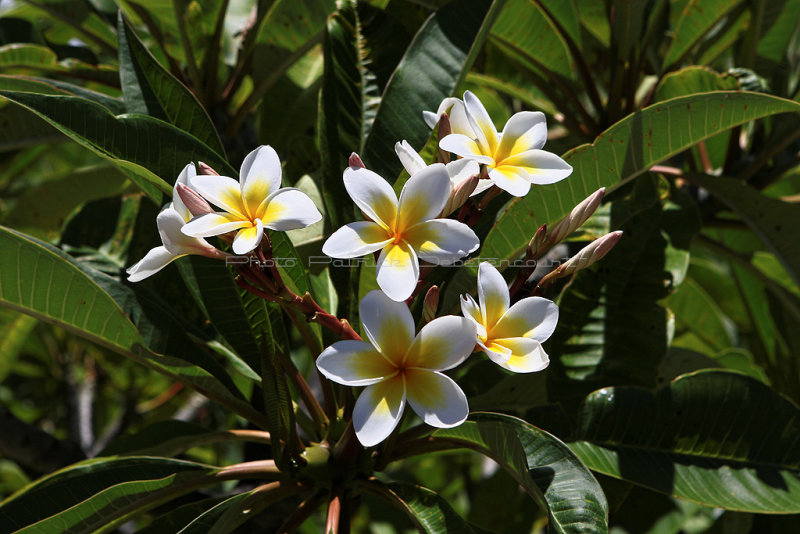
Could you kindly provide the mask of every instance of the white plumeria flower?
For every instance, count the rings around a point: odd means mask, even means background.
[[[363,331],[369,342],[354,340],[336,342],[321,353],[316,363],[321,373],[334,382],[350,386],[367,386],[358,397],[353,412],[353,423],[356,435],[361,444],[368,447],[378,444],[389,436],[400,421],[406,402],[429,425],[441,428],[457,426],[465,420],[468,414],[468,404],[465,394],[454,381],[441,372],[461,364],[471,353],[475,344],[475,327],[469,320],[455,316],[444,316],[427,323],[415,337],[415,324],[411,313],[404,303],[393,301],[380,291],[374,289],[362,299],[359,308]]]
[[[472,176],[480,173],[480,167],[477,161],[469,159],[459,159],[445,164],[446,169],[451,182],[451,188],[454,189],[465,180]],[[403,166],[408,173],[412,175],[428,167],[428,166],[422,158],[411,146],[407,141],[404,140],[395,144],[395,150]],[[469,196],[474,196],[490,188],[494,183],[490,180],[480,180],[477,187]]]
[[[240,172],[240,181],[224,176],[202,175],[193,180],[193,188],[208,201],[222,209],[225,213],[213,212],[198,216],[182,228],[186,235],[197,237],[215,236],[238,230],[232,244],[233,251],[237,254],[245,254],[255,249],[262,239],[264,228],[282,231],[303,228],[320,220],[322,216],[313,202],[305,193],[293,188],[280,188],[282,171],[279,157],[271,146],[261,146],[247,155],[242,164]]]
[[[128,281],[137,282],[154,274],[162,269],[173,260],[186,255],[192,254],[215,258],[224,258],[224,253],[218,250],[203,239],[186,236],[182,231],[183,226],[193,217],[179,195],[177,185],[182,184],[192,188],[193,180],[197,177],[194,163],[189,163],[182,171],[176,181],[176,186],[173,190],[172,202],[163,209],[157,217],[157,226],[163,245],[150,250],[143,259],[127,269]]]
[[[322,248],[323,253],[331,257],[344,259],[358,257],[381,250],[376,269],[378,286],[394,301],[404,301],[412,295],[419,279],[419,260],[447,265],[475,251],[479,245],[479,239],[467,225],[454,220],[436,218],[447,202],[451,191],[450,180],[444,165],[435,163],[415,173],[404,185],[399,200],[389,183],[375,173],[364,168],[350,167],[344,171],[344,185],[349,195],[369,220],[351,223],[340,228],[327,239]]]
[[[508,286],[500,273],[489,262],[482,262],[479,267],[478,280],[479,306],[470,295],[461,295],[461,305],[463,314],[475,324],[477,332],[477,345],[498,365],[513,372],[524,373],[539,371],[547,367],[550,359],[540,344],[551,336],[557,324],[559,312],[557,305],[548,299],[537,297],[524,298],[509,307],[510,300]]]
[[[445,99],[441,106],[450,107],[451,134],[444,137],[439,144],[440,148],[486,165],[489,170],[489,176],[496,185],[511,194],[519,197],[527,194],[532,184],[550,184],[560,181],[572,173],[572,167],[555,154],[542,150],[547,138],[546,120],[544,113],[524,111],[514,114],[507,122],[501,133],[497,132],[493,123],[482,103],[472,92],[466,90],[463,101]]]

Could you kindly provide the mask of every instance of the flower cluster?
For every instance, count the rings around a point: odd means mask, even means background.
[[[398,196],[388,181],[369,170],[355,153],[343,175],[344,188],[363,215],[363,220],[351,222],[332,232],[321,249],[329,257],[346,259],[375,254],[377,287],[361,300],[359,309],[364,340],[346,322],[326,313],[309,295],[296,296],[284,286],[277,270],[266,272],[240,267],[241,286],[264,298],[294,305],[311,320],[318,320],[345,338],[322,351],[315,364],[326,378],[341,385],[365,387],[353,407],[353,429],[362,446],[374,446],[388,437],[400,423],[406,403],[429,425],[448,428],[464,422],[469,411],[466,397],[455,381],[443,373],[462,363],[472,352],[481,351],[507,371],[525,373],[543,370],[550,360],[541,345],[555,330],[559,310],[552,301],[533,295],[510,303],[530,272],[521,272],[510,289],[500,272],[488,262],[479,263],[476,300],[470,294],[461,295],[461,316],[436,316],[438,288],[434,285],[425,300],[422,328],[417,332],[409,305],[426,285],[420,262],[446,266],[475,252],[481,244],[464,213],[473,207],[479,216],[483,206],[470,198],[486,193],[482,202],[503,191],[519,197],[527,194],[533,184],[549,184],[567,177],[573,169],[561,158],[543,150],[547,134],[544,114],[536,112],[516,113],[499,133],[478,98],[467,90],[462,99],[446,98],[436,114],[424,111],[425,120],[432,129],[441,120],[439,144],[442,155],[438,163],[427,164],[406,140],[395,144],[396,153],[409,176]],[[130,281],[138,281],[160,270],[175,258],[191,253],[220,259],[224,254],[203,239],[218,235],[239,255],[264,255],[263,242],[267,230],[284,231],[305,227],[322,219],[318,209],[307,195],[297,189],[281,187],[281,161],[272,147],[262,146],[250,153],[242,164],[239,179],[221,176],[202,163],[200,176],[190,163],[178,177],[172,202],[159,214],[157,222],[163,245],[154,249],[128,271]],[[579,206],[548,235],[544,226],[533,237],[527,257],[537,258],[585,221],[598,206],[604,191],[600,191]],[[568,274],[605,254],[618,234],[580,256],[587,257],[552,272],[543,282]],[[447,152],[459,157],[451,162]]]

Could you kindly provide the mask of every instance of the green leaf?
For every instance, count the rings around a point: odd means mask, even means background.
[[[436,111],[442,100],[451,95],[465,78],[485,40],[491,26],[504,4],[504,0],[463,0],[446,6],[431,15],[416,35],[385,89],[372,127],[365,143],[362,158],[367,167],[392,183],[403,169],[394,151],[394,145],[399,140],[407,140],[414,148],[421,148],[430,135],[430,130],[423,120],[422,110]]]
[[[436,534],[445,532],[455,534],[473,534],[473,530],[465,520],[455,512],[445,499],[435,492],[421,486],[409,483],[365,483],[360,486],[401,509],[421,532],[432,534]]]
[[[120,99],[105,94],[63,81],[30,76],[12,75],[0,75],[0,88],[6,90],[27,92],[54,95],[69,95],[81,97],[99,104],[114,114],[122,114],[126,112],[125,103]]]
[[[627,117],[604,132],[593,143],[580,146],[568,152],[564,157],[575,169],[570,177],[554,185],[534,186],[526,197],[513,200],[501,214],[484,241],[481,253],[484,257],[515,259],[523,252],[536,229],[544,223],[550,225],[564,216],[578,203],[600,187],[615,188],[646,171],[650,167],[723,130],[751,120],[785,112],[800,111],[800,103],[762,94],[738,92],[714,92],[677,98],[650,106]]]
[[[4,252],[0,257],[0,304],[69,330],[102,346],[131,358],[173,379],[184,383],[203,394],[254,421],[263,421],[263,416],[257,412],[243,399],[226,372],[213,360],[195,348],[185,336],[185,326],[176,321],[153,296],[135,292],[109,277],[81,266],[62,252],[9,229],[0,227],[0,247]],[[169,349],[169,356],[157,352]]]
[[[800,216],[800,206],[768,197],[742,182],[731,178],[705,175],[697,175],[697,182],[725,204],[741,218],[775,255],[786,269],[796,284],[800,285],[800,242],[795,238],[793,221],[797,221]]]
[[[10,373],[13,372],[19,354],[31,333],[38,323],[35,318],[25,315],[17,315],[0,326],[0,382],[3,382]]]
[[[666,306],[675,313],[676,318],[680,324],[691,331],[716,351],[719,351],[734,344],[730,323],[726,318],[713,298],[693,279],[689,278],[678,290],[667,299]]]
[[[559,533],[608,532],[607,503],[600,486],[588,470],[566,445],[550,434],[514,417],[491,413],[474,413],[460,426],[447,429],[437,429],[432,433],[433,439],[447,441],[479,452],[493,459],[509,472],[528,493],[546,508],[549,519],[549,531]]]
[[[216,468],[192,462],[164,458],[142,457],[125,458],[98,458],[75,464],[39,480],[24,488],[0,504],[0,523],[11,531],[29,534],[48,532],[90,533],[109,525],[133,511],[143,510],[201,486],[217,483],[213,476]]]
[[[631,387],[603,388],[587,397],[579,422],[578,440],[569,445],[590,468],[616,478],[621,478],[660,492],[709,506],[758,513],[798,513],[800,509],[800,445],[796,438],[800,431],[800,411],[791,403],[757,380],[737,373],[713,370],[684,375],[657,393]]]
[[[147,116],[133,115],[115,116],[98,104],[80,97],[37,94],[0,90],[0,95],[30,110],[57,128],[72,139],[123,169],[133,181],[155,200],[160,200],[160,192],[171,194],[171,184],[187,163],[201,159],[224,174],[233,175],[234,171],[225,159],[191,135],[169,124]]]
[[[145,114],[168,122],[180,129],[191,134],[217,153],[224,156],[225,152],[221,141],[206,111],[191,92],[171,74],[159,64],[142,43],[120,11],[118,18],[117,29],[119,40],[120,68],[120,79],[127,106],[128,112]]]
[[[672,40],[662,62],[664,70],[681,60],[692,48],[717,22],[741,2],[741,0],[689,0],[685,5],[681,13],[674,31]]]

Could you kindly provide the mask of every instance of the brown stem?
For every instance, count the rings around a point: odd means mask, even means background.
[[[265,478],[274,478],[283,475],[273,460],[258,460],[236,464],[222,468],[213,476],[220,481],[229,480],[236,480],[254,478],[254,479]]]
[[[329,420],[319,403],[313,394],[308,384],[289,356],[282,353],[276,350],[282,367],[293,383],[298,391],[305,405],[318,427],[323,430],[328,424]]]
[[[327,494],[323,491],[315,494],[301,502],[295,510],[289,515],[281,526],[275,531],[281,534],[295,532],[326,499]]]
[[[325,528],[325,534],[338,534],[339,530],[340,518],[342,509],[341,496],[338,490],[335,490],[329,502]]]

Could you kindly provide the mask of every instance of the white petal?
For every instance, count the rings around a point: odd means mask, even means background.
[[[407,400],[412,409],[421,417],[426,424],[440,428],[447,428],[456,426],[464,422],[467,418],[469,409],[467,399],[464,393],[453,380],[443,374],[422,370],[413,370],[409,369],[406,373],[406,380]]]
[[[460,296],[462,314],[476,326],[476,332],[479,337],[486,337],[487,333],[486,329],[483,324],[483,319],[480,308],[471,295],[465,294]]]
[[[376,445],[388,437],[400,421],[405,404],[406,395],[403,376],[397,375],[396,377],[369,386],[362,391],[355,404],[353,412],[353,422],[356,435],[360,443],[366,447]]]
[[[464,98],[464,102],[470,124],[476,136],[476,141],[485,154],[493,155],[497,148],[499,140],[496,129],[488,113],[483,105],[477,97],[469,91],[465,91]]]
[[[569,176],[573,170],[571,166],[558,156],[552,153],[541,150],[529,150],[505,159],[497,166],[501,168],[508,167],[520,169],[526,173],[528,180],[532,183],[542,185],[555,183]]]
[[[329,237],[322,246],[322,251],[325,255],[335,258],[353,258],[372,253],[383,248],[392,240],[385,229],[376,223],[369,221],[360,221],[351,223],[340,228]]]
[[[414,340],[406,355],[403,363],[408,368],[420,368],[435,371],[442,371],[450,369],[462,363],[473,351],[476,341],[476,327],[470,320],[463,317],[449,315],[434,319],[424,326]]]
[[[377,283],[381,290],[391,299],[399,302],[404,301],[410,297],[416,287],[419,277],[419,262],[414,250],[404,241],[398,244],[388,244],[381,252],[376,267]]]
[[[179,256],[173,255],[163,246],[159,246],[152,249],[146,254],[144,258],[126,270],[129,275],[127,280],[133,282],[138,282],[154,274],[162,269],[168,264]]]
[[[531,183],[525,170],[519,167],[513,167],[504,165],[504,166],[492,169],[488,172],[495,185],[514,196],[521,197],[525,196],[530,191]]]
[[[543,342],[549,338],[555,329],[558,321],[559,313],[558,306],[550,300],[540,297],[529,297],[520,300],[511,306],[491,331],[490,336],[498,338],[524,337]]]
[[[454,97],[447,97],[442,100],[436,112],[436,113],[428,111],[423,111],[423,117],[426,123],[431,129],[435,128],[440,118],[443,113],[448,113],[451,107],[456,103],[460,102],[460,100]]]
[[[194,237],[207,237],[219,235],[242,228],[248,227],[252,224],[250,221],[241,219],[238,215],[213,212],[196,217],[184,225],[181,230],[184,234]]]
[[[439,143],[439,147],[443,150],[454,153],[463,158],[472,159],[479,163],[490,165],[494,165],[494,160],[489,154],[484,152],[474,140],[466,135],[453,133],[442,138]]]
[[[260,218],[266,228],[281,231],[287,231],[306,227],[321,220],[322,216],[310,197],[298,189],[290,188],[284,188],[276,191],[269,196],[256,211],[256,217]]]
[[[239,182],[229,177],[212,175],[198,175],[192,180],[194,189],[209,202],[230,213],[237,214],[241,218],[249,218],[243,203],[240,189]]]
[[[479,340],[477,344],[490,358],[491,360],[500,365],[504,364],[512,356],[512,350],[501,345],[488,341],[484,342]]]
[[[265,145],[249,153],[242,164],[240,176],[240,186],[242,199],[251,218],[260,217],[257,213],[268,197],[279,190],[281,181],[281,167],[279,157],[272,147]]]
[[[464,257],[473,252],[479,247],[480,243],[479,239],[472,229],[465,224],[451,219],[436,219],[417,224],[409,229],[404,236],[409,244],[413,247],[418,257],[423,260],[438,265],[448,265],[460,258]]]
[[[240,255],[245,254],[255,249],[259,244],[263,236],[264,228],[263,224],[260,219],[256,219],[256,224],[253,226],[239,230],[234,239],[232,244],[232,248],[235,253]]]
[[[317,367],[324,376],[337,383],[350,386],[365,386],[380,382],[393,376],[397,373],[397,369],[368,342],[357,340],[346,340],[337,342],[324,350],[319,356],[316,362]]]
[[[447,170],[443,164],[438,163],[427,167],[411,176],[402,189],[399,202],[398,213],[397,230],[401,232],[420,222],[426,221],[434,218],[440,213],[446,204],[452,190]]]
[[[478,162],[470,159],[460,159],[449,162],[445,166],[453,186],[460,184],[464,180],[475,174],[479,174],[480,168]]]
[[[186,185],[188,187],[192,187],[192,181],[197,175],[194,163],[189,163],[184,167],[176,180],[175,185],[180,184]],[[172,203],[173,207],[183,219],[185,221],[189,220],[192,216],[189,210],[185,205],[179,195],[176,188],[173,188]]]
[[[403,166],[407,172],[411,175],[427,167],[426,163],[421,157],[411,146],[407,141],[403,140],[402,142],[397,142],[395,145],[395,151]]]
[[[431,129],[435,128],[438,122],[440,116],[432,112],[423,110],[423,118],[425,122]]]
[[[345,169],[343,177],[346,190],[356,205],[371,219],[387,228],[394,228],[398,204],[397,197],[392,188],[383,178],[368,169],[350,167]]]
[[[399,365],[402,361],[414,338],[415,324],[411,313],[404,302],[397,302],[391,299],[381,291],[373,290],[362,299],[359,306],[359,312],[364,333],[375,348],[392,361]]]
[[[495,185],[494,181],[490,179],[480,179],[476,188],[470,196],[475,196],[486,191],[491,188]]]
[[[502,162],[507,157],[533,149],[541,149],[545,144],[547,137],[546,119],[544,113],[524,111],[513,115],[506,124],[501,135],[499,146],[495,157],[498,162]]]
[[[478,290],[480,306],[484,324],[489,332],[496,323],[505,313],[509,307],[509,289],[504,279],[497,269],[488,262],[483,262],[479,265],[478,280]]]
[[[491,353],[487,353],[494,362],[504,368],[517,373],[527,373],[540,371],[547,367],[549,363],[549,358],[538,341],[528,338],[508,338],[506,339],[497,339],[493,340],[494,344],[507,348],[511,351],[511,355],[505,359],[493,357]]]
[[[181,231],[185,223],[183,217],[173,208],[168,208],[161,211],[157,217],[157,226],[163,244],[168,251],[174,255],[191,254],[202,254],[207,255],[215,249],[203,239],[188,236]]]
[[[449,116],[451,131],[454,134],[461,134],[473,139],[477,138],[477,135],[474,130],[467,115],[466,109],[463,101],[454,98],[455,101],[450,109]]]

